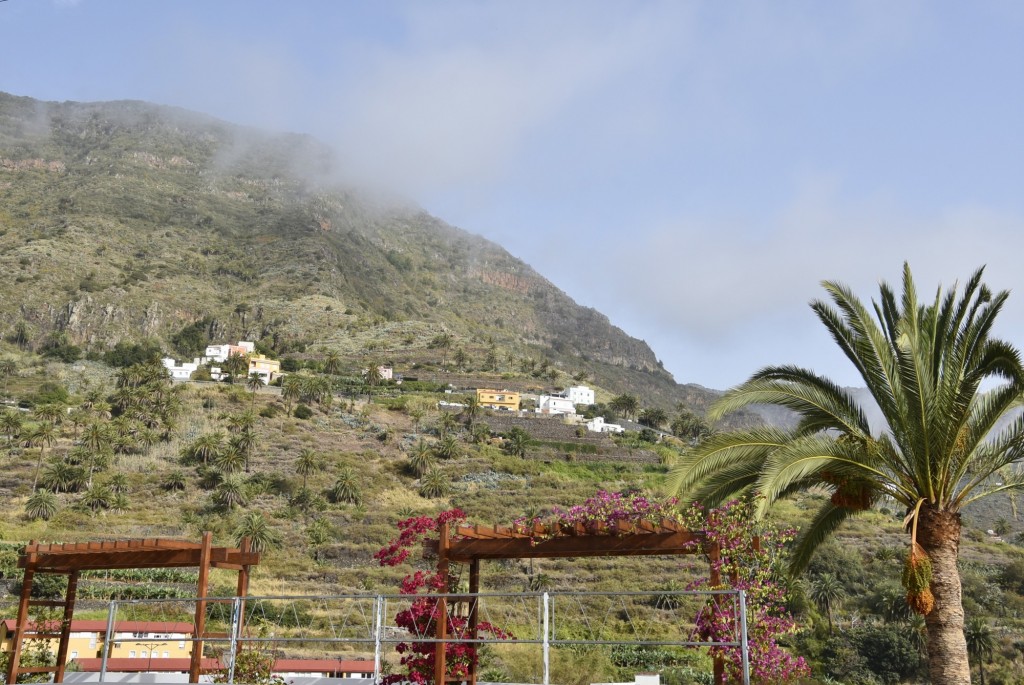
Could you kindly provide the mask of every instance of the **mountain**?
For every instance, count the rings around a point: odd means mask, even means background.
[[[645,403],[669,408],[680,401],[700,411],[716,394],[698,386],[678,386],[645,342],[632,338],[596,310],[580,306],[532,268],[492,242],[449,225],[411,205],[342,186],[331,180],[337,166],[332,151],[308,136],[268,133],[233,125],[200,114],[140,102],[52,103],[0,93],[0,266],[10,277],[0,307],[0,331],[9,334],[23,321],[36,347],[58,340],[97,352],[122,341],[156,338],[170,352],[175,335],[196,326],[207,339],[256,338],[277,355],[332,349],[351,355],[371,353],[399,364],[421,365],[439,357],[429,346],[444,331],[467,354],[469,366],[480,367],[489,350],[508,370],[528,359],[547,363],[567,376],[582,372],[611,393],[634,393]]]

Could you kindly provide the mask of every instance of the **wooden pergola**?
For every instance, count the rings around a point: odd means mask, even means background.
[[[202,662],[202,651],[205,628],[209,574],[211,567],[238,571],[237,592],[239,597],[247,596],[250,567],[259,564],[260,554],[251,551],[250,539],[244,538],[239,548],[212,547],[212,533],[204,532],[201,543],[178,540],[153,538],[132,540],[53,544],[41,544],[31,540],[18,558],[18,566],[24,570],[17,620],[12,642],[12,652],[6,674],[8,683],[15,683],[19,673],[54,673],[54,683],[63,682],[79,576],[82,571],[155,568],[198,567],[197,598],[195,613],[195,632],[190,663],[190,682],[198,683]],[[23,640],[40,639],[60,639],[55,666],[19,668]],[[42,600],[30,598],[35,574],[68,575],[67,595],[61,600]],[[29,612],[32,607],[63,607],[63,615],[58,633],[43,625],[29,626]]]
[[[579,523],[554,527],[537,522],[528,530],[504,526],[456,525],[452,531],[449,523],[441,523],[436,547],[438,572],[447,576],[451,562],[469,564],[469,592],[472,596],[480,591],[480,560],[487,559],[569,558],[619,556],[647,556],[693,554],[704,550],[711,560],[710,581],[713,587],[722,584],[715,562],[721,554],[717,544],[709,545],[675,521],[666,518],[659,521],[619,522],[612,528],[601,522],[590,526]],[[434,684],[440,685],[446,682],[446,656],[443,642],[437,642],[434,654]],[[446,598],[440,596],[435,624],[435,638],[442,641],[447,638],[447,613]],[[468,620],[468,637],[478,639],[478,621],[477,602],[471,602]],[[468,683],[476,685],[477,659],[470,662]],[[715,659],[715,682],[720,682],[724,664]]]

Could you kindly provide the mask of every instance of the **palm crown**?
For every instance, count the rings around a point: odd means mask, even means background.
[[[690,451],[671,472],[670,488],[709,506],[742,492],[760,493],[759,512],[763,514],[778,498],[817,486],[833,493],[802,533],[792,560],[794,572],[803,569],[816,549],[841,523],[886,495],[920,516],[922,546],[911,554],[912,567],[928,555],[936,570],[931,582],[936,612],[928,617],[930,671],[933,683],[969,683],[962,630],[963,617],[956,563],[960,526],[958,512],[968,503],[997,492],[1024,487],[1024,474],[1008,468],[1024,456],[1024,417],[1011,418],[1024,393],[1024,371],[1016,348],[991,336],[992,326],[1008,295],[1005,291],[993,294],[981,281],[982,269],[973,274],[958,297],[955,287],[927,304],[920,304],[909,267],[904,264],[902,295],[882,283],[879,298],[869,310],[844,286],[830,281],[823,284],[832,302],[815,301],[810,305],[862,378],[885,420],[875,433],[854,394],[812,371],[793,366],[767,367],[722,397],[709,414],[712,419],[751,404],[774,404],[797,413],[797,426],[789,431],[768,427],[715,435]],[[927,601],[920,612],[929,614],[932,607]]]

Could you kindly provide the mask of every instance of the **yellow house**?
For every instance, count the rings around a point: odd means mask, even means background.
[[[188,658],[191,654],[192,623],[182,622],[122,621],[115,623],[110,658],[143,658],[147,659]],[[102,657],[107,627],[106,620],[71,620],[67,662],[79,659]],[[16,623],[15,619],[5,619],[0,624],[0,651],[12,652],[12,640]],[[54,655],[57,651],[59,638],[43,638]],[[30,624],[29,630],[35,630],[34,624]]]
[[[500,411],[518,411],[520,408],[520,393],[504,390],[476,389],[476,395],[478,403],[481,407],[486,407]]]
[[[248,371],[249,375],[256,372],[268,384],[272,382],[276,377],[280,375],[280,361],[270,359],[263,355],[257,354],[249,356],[249,367]]]

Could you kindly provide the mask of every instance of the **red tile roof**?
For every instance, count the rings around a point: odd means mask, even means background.
[[[193,634],[193,624],[189,622],[130,621],[116,621],[114,628],[114,632],[167,633],[178,633]],[[107,628],[107,620],[71,620],[71,632],[90,632],[105,633]],[[2,623],[9,634],[15,630],[16,619],[3,619]],[[29,626],[34,629],[34,623],[29,622]]]
[[[274,672],[311,673],[322,672],[373,673],[373,661],[367,660],[307,659],[277,659],[274,668]],[[107,666],[108,671],[125,672],[185,672],[189,670],[190,662],[189,658],[109,658]],[[74,660],[83,672],[100,672],[102,660],[98,658],[79,658]],[[202,662],[202,670],[212,670],[224,668],[217,659],[204,658]]]

